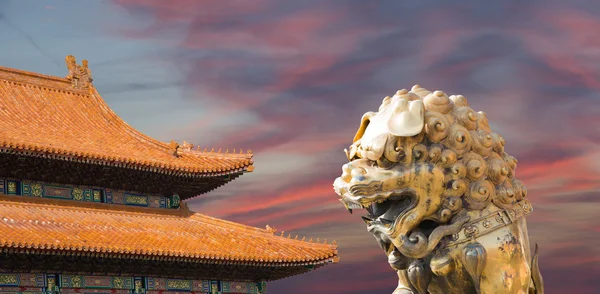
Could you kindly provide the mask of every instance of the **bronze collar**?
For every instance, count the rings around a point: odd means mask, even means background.
[[[533,210],[529,200],[525,199],[515,204],[514,204],[512,208],[502,209],[476,219],[464,224],[460,230],[451,236],[450,242],[446,244],[442,247],[448,247],[469,241],[481,236],[485,235],[498,229],[513,223],[530,214]]]

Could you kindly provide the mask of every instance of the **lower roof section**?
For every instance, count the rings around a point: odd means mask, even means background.
[[[53,256],[69,256],[73,258],[95,258],[109,260],[135,260],[159,263],[166,267],[189,264],[189,268],[218,267],[248,269],[261,269],[265,281],[301,273],[338,260],[336,245],[305,242],[275,235],[273,231],[251,227],[210,217],[190,211],[185,206],[181,209],[173,210],[113,206],[99,203],[77,203],[77,207],[68,201],[6,195],[0,194],[0,248],[4,254],[16,256],[26,254]],[[273,270],[273,277],[269,276],[269,270]],[[285,270],[286,266],[290,269],[289,274]]]

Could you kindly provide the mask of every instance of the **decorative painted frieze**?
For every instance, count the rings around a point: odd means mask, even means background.
[[[239,282],[229,281],[207,280],[172,279],[149,277],[96,276],[84,275],[29,273],[0,273],[0,293],[38,293],[55,294],[88,293],[157,294],[174,294],[178,293],[193,294],[223,294],[227,293],[244,294],[261,294],[266,292],[266,283]]]
[[[16,195],[70,200],[88,202],[105,203],[156,208],[180,208],[180,199],[178,193],[168,197],[163,195],[137,193],[126,191],[109,189],[97,187],[58,184],[41,182],[24,180],[8,179],[0,179],[0,193],[8,195]]]

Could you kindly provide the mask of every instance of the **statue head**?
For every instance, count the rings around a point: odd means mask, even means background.
[[[388,256],[388,260],[394,269],[406,269],[405,257],[414,259],[428,256],[445,236],[452,234],[469,219],[466,212],[472,210],[482,210],[492,203],[500,207],[509,207],[526,196],[526,190],[522,182],[515,178],[516,159],[504,152],[504,139],[490,129],[485,113],[477,112],[470,108],[465,97],[461,95],[448,96],[442,91],[431,92],[416,85],[410,90],[400,90],[392,97],[385,97],[377,112],[368,112],[363,116],[353,143],[346,152],[349,162],[343,166],[341,176],[334,181],[334,188],[341,201],[350,212],[354,209],[365,209],[367,214],[363,218],[369,231],[373,234]]]

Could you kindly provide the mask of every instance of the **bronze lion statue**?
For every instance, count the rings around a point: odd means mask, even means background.
[[[397,271],[399,283],[395,293],[543,293],[543,281],[538,267],[537,246],[532,258],[525,218],[533,209],[526,197],[527,191],[523,183],[515,177],[516,159],[504,151],[505,141],[499,134],[492,132],[485,114],[470,108],[465,97],[461,95],[448,96],[442,91],[429,91],[415,84],[411,90],[401,89],[392,97],[385,97],[378,111],[365,113],[350,149],[345,150],[349,163],[343,165],[342,175],[334,181],[334,188],[341,201],[350,212],[354,209],[366,209],[366,216],[362,217],[369,232],[373,234],[387,256],[390,266]]]

